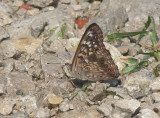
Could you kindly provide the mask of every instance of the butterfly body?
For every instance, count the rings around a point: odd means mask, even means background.
[[[119,72],[118,68],[115,64],[113,60],[109,51],[109,50],[106,49],[103,43],[103,33],[99,26],[95,23],[93,23],[87,28],[79,44],[72,62],[71,69],[72,72],[75,77],[83,80],[96,81],[98,81],[108,79],[116,78],[119,76]]]

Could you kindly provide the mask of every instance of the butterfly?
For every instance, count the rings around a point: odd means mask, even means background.
[[[87,28],[81,39],[75,54],[73,59],[71,67],[71,71],[74,77],[84,80],[95,81],[99,81],[107,79],[117,78],[120,75],[119,72],[118,68],[114,62],[109,51],[109,50],[106,49],[104,44],[103,43],[103,33],[99,26],[95,23],[93,23]]]

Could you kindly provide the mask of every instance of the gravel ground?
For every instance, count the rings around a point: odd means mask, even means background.
[[[110,43],[107,42],[107,38],[105,36],[104,41],[105,47],[110,50],[113,58],[120,71],[120,77],[113,79],[108,79],[102,82],[97,81],[88,86],[85,91],[80,91],[73,99],[69,99],[69,96],[81,88],[85,81],[80,80],[83,78],[75,78],[68,69],[68,65],[71,64],[78,44],[82,36],[86,29],[90,24],[95,23],[99,25],[103,32],[109,34],[118,32],[127,32],[140,31],[144,26],[147,21],[149,15],[154,17],[157,28],[157,37],[160,36],[159,24],[160,8],[160,0],[123,0],[123,2],[120,0],[77,0],[1,0],[0,3],[0,82],[0,118],[85,118],[160,118],[160,77],[154,77],[153,68],[158,62],[152,57],[149,58],[150,63],[148,67],[143,68],[136,72],[123,75],[122,70],[125,66],[123,59],[133,57],[139,60],[146,56],[138,53],[141,51],[146,52],[151,51],[152,43],[149,36],[144,36],[137,46],[135,43],[138,38],[136,35],[133,39],[126,38]],[[121,96],[103,94],[106,89],[115,92]],[[84,26],[79,24],[81,20],[88,22]]]

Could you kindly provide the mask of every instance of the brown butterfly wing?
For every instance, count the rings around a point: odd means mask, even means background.
[[[85,32],[79,44],[72,63],[71,70],[74,74],[74,76],[78,78],[83,80],[98,81],[108,79],[116,78],[119,76],[119,72],[118,68],[115,64],[113,60],[109,51],[109,50],[106,49],[103,43],[103,33],[99,26],[95,23],[94,23],[90,25]]]

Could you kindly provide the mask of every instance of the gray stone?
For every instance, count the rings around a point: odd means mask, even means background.
[[[87,104],[85,104],[87,103],[80,100],[73,100],[69,103],[73,105],[73,109],[76,110],[80,111],[84,111],[89,108]],[[92,108],[95,109],[97,108]]]
[[[18,17],[18,19],[24,19],[26,15],[27,11],[24,9],[18,9],[16,12],[16,13]]]
[[[1,56],[2,54],[3,56],[3,58],[8,58],[13,57],[14,54],[16,54],[16,47],[15,49],[14,43],[9,40],[7,40],[3,41],[0,45],[0,49],[2,52]]]
[[[116,26],[120,26],[118,27],[122,28],[127,20],[127,14],[124,8],[120,7],[122,8],[114,8],[113,6],[109,6],[111,7],[110,10],[108,6],[107,8],[107,3],[103,3],[106,5],[106,8],[100,10],[102,10],[100,13],[103,15],[100,17],[94,17],[91,22],[88,23],[88,25],[91,23],[95,22],[95,23],[99,24],[102,29],[102,31],[106,31],[103,33],[109,33],[107,34],[113,33],[117,31]],[[107,2],[109,1],[105,1],[103,2]]]
[[[41,57],[41,61],[42,69],[46,78],[46,80],[49,75],[53,77],[61,77],[62,70],[61,65],[62,60],[58,57],[55,56],[57,55],[50,54],[46,54]]]
[[[25,3],[21,0],[14,0],[13,6],[15,7],[19,7]]]
[[[45,12],[52,11],[56,9],[52,6],[47,6],[49,7],[46,7],[42,9],[44,13]],[[39,10],[39,12],[40,12],[40,11]]]
[[[33,18],[29,18],[29,19],[20,20],[12,24],[8,27],[8,31],[11,39],[15,39],[26,38],[27,37],[28,38],[32,37],[30,27],[31,22],[33,22]]]
[[[90,4],[87,2],[83,2],[79,3],[81,6],[83,10],[84,10],[88,9]]]
[[[20,110],[20,111],[24,111],[28,114],[27,115],[31,116],[32,114],[32,113],[36,115],[35,110],[37,110],[38,109],[37,104],[36,97],[32,95],[28,95],[26,96],[17,98],[16,100],[16,104],[18,107],[19,105],[21,109]]]
[[[141,39],[139,43],[141,46],[142,47],[146,49],[147,48],[148,48],[152,47],[152,43],[150,39],[150,36],[148,35],[146,36],[145,36]],[[145,51],[145,50],[144,49],[144,51]]]
[[[73,5],[72,8],[73,6],[73,10],[78,11],[83,9],[81,5]]]
[[[150,85],[151,89],[153,90],[151,91],[159,91],[160,89],[160,77],[156,77],[158,78],[154,79]]]
[[[0,83],[1,88],[0,86],[1,90],[2,95],[4,93],[2,92],[6,93],[6,86],[7,88],[6,83],[7,85],[6,76],[5,78],[6,74],[0,74],[0,79],[1,77],[0,81],[1,85]]]
[[[60,0],[61,4],[70,4],[71,2],[71,0],[61,0],[61,2]]]
[[[19,113],[12,114],[5,116],[5,118],[28,118],[28,117],[25,113],[21,112],[17,112]],[[0,114],[0,118],[4,118],[4,116],[1,116]]]
[[[0,95],[3,95],[5,93],[5,89],[3,88],[5,88],[4,84],[0,84]]]
[[[20,20],[12,24],[8,27],[8,32],[10,36],[11,39],[15,39],[28,38],[33,38],[31,28],[32,23],[39,21],[41,19],[42,22],[38,23],[41,27],[40,23],[41,24],[43,24],[47,23],[49,28],[49,30],[50,30],[56,26],[60,26],[60,24],[63,24],[65,20],[68,25],[67,21],[68,22],[72,22],[71,23],[74,21],[68,19],[71,19],[69,18],[73,19],[71,17],[69,14],[66,18],[65,16],[68,14],[66,12],[64,16],[64,13],[60,10],[53,10],[55,11],[45,12],[38,15],[27,18],[23,20]],[[56,17],[55,15],[56,13]]]
[[[139,1],[137,0],[134,1],[130,0],[126,2],[122,2],[124,3],[123,5],[126,9],[127,13],[128,11],[128,17],[129,15],[128,20],[129,22],[126,23],[126,31],[134,31],[143,27],[144,27],[144,22],[146,22],[148,17],[151,12],[152,14],[154,10],[154,17],[156,19],[158,20],[155,20],[157,25],[158,24],[159,24],[158,18],[159,16],[159,11],[156,9],[159,9],[159,6],[155,4],[159,1],[155,0],[156,1],[152,2],[148,0],[147,0],[144,2],[141,1],[141,2],[137,2]],[[121,2],[120,0],[115,0],[117,1],[113,1],[111,2],[116,3],[117,7]],[[152,6],[155,6],[153,11],[153,9],[151,9]],[[142,11],[138,13],[135,13],[139,11]],[[141,3],[142,3],[144,4],[142,5]]]
[[[58,111],[58,106],[57,108],[51,109],[50,114],[50,116],[55,116]]]
[[[58,114],[58,117],[56,118],[74,118],[78,116],[80,118],[102,118],[102,116],[97,110],[89,108],[90,109],[87,109],[83,111],[73,110],[66,112]]]
[[[50,117],[57,118],[76,117],[99,118],[103,117],[120,118],[130,118],[133,113],[138,108],[139,104],[136,100],[129,100],[137,97],[141,104],[141,109],[136,117],[136,118],[151,117],[156,117],[160,113],[154,113],[154,108],[160,109],[159,94],[160,87],[159,78],[153,79],[152,72],[149,71],[154,67],[154,63],[152,64],[145,70],[127,75],[123,75],[118,78],[122,80],[122,84],[117,87],[109,87],[108,90],[114,91],[125,99],[123,100],[117,96],[109,95],[101,100],[97,100],[99,105],[95,105],[95,102],[88,102],[89,99],[96,98],[93,96],[97,96],[109,85],[104,83],[94,84],[87,88],[87,92],[82,91],[72,100],[63,101],[58,103],[60,105],[53,108],[47,104],[44,100],[49,93],[53,94],[62,98],[67,98],[72,93],[77,90],[71,83],[63,73],[62,66],[67,62],[71,63],[71,60],[75,53],[78,42],[75,41],[75,37],[81,38],[86,28],[85,27],[80,30],[75,27],[75,18],[78,16],[90,16],[90,22],[85,26],[87,27],[92,22],[97,22],[105,33],[111,33],[119,31],[124,32],[141,30],[147,20],[148,15],[154,13],[156,24],[159,24],[160,9],[159,0],[150,1],[150,0],[141,1],[137,0],[124,0],[123,2],[120,0],[105,0],[101,1],[87,0],[59,0],[25,0],[27,5],[29,3],[33,8],[30,10],[18,9],[24,2],[24,0],[1,0],[0,5],[0,25],[4,27],[0,27],[0,41],[2,41],[0,45],[0,97],[5,99],[3,101],[10,99],[12,103],[17,102],[12,108],[12,104],[7,108],[7,102],[4,106],[7,116],[1,114],[0,117],[12,118],[39,117]],[[152,46],[149,37],[143,37],[140,43],[140,47],[136,47],[131,43],[129,39],[124,39],[112,44],[120,47],[121,54],[126,54],[130,51],[129,55],[134,56],[138,59],[143,59],[143,56],[137,55],[137,52],[141,49],[146,53],[149,49],[144,48]],[[121,61],[122,56],[118,50],[115,48],[109,51],[113,53],[114,60],[120,71],[120,74],[124,65]],[[62,38],[57,35],[64,23],[67,23],[66,27],[65,37]],[[24,52],[17,60],[12,57],[18,54],[17,52]],[[117,81],[109,80],[112,85],[117,86]],[[154,58],[150,58],[149,62],[155,62]],[[58,27],[54,32],[50,31],[56,27]],[[53,98],[49,102],[51,103],[55,102]],[[39,79],[33,83],[32,79]],[[160,36],[159,29],[156,34]],[[76,9],[72,9],[74,5]],[[42,75],[44,71],[45,77]],[[12,39],[10,40],[3,40],[5,39]],[[108,44],[106,48],[110,47]],[[145,111],[144,109],[150,109]]]
[[[53,92],[55,95],[68,97],[68,96],[71,91],[72,93],[74,89],[75,89],[71,82],[70,82],[66,79],[58,79],[54,78],[56,79],[52,79],[48,82],[48,84],[49,82],[48,87],[52,88],[52,90],[55,90]]]
[[[143,102],[143,104],[141,101],[141,108],[145,109],[149,109],[154,110],[155,108],[159,110],[160,108],[160,102],[156,103],[152,102],[152,103]],[[152,97],[151,99],[153,100]]]
[[[37,113],[36,116],[36,118],[50,118],[50,110],[47,108],[40,108]]]
[[[30,10],[28,10],[26,14],[29,16],[35,16],[39,14],[40,14],[40,10],[37,8],[33,8]]]
[[[153,104],[154,101],[153,100],[152,95],[147,95],[149,96],[146,96],[142,98],[139,100],[141,103],[150,104],[150,105]],[[142,104],[141,106],[144,108]]]
[[[12,71],[14,67],[13,68],[14,64],[14,60],[12,59],[8,59],[4,61],[4,69],[3,73],[8,73]]]
[[[13,13],[13,11],[9,4],[6,2],[0,2],[0,11],[6,13]]]
[[[140,50],[141,50],[139,45],[132,44],[128,46],[130,47],[129,50],[128,55],[131,56],[136,56]]]
[[[35,86],[34,82],[33,82],[31,77],[25,73],[11,72],[13,73],[11,73],[7,75],[6,74],[7,84],[7,91],[8,95],[12,96],[16,96],[16,92],[17,90],[21,90],[25,95],[29,94],[33,94],[35,91]]]
[[[38,7],[42,8],[48,6],[50,4],[50,0],[29,0],[27,3],[27,4],[32,5],[36,7]]]
[[[132,99],[120,99],[122,100],[118,100],[115,102],[115,106],[121,108],[119,109],[124,109],[121,111],[126,110],[130,110],[133,114],[140,106],[140,102],[138,100]]]
[[[106,89],[110,91],[116,92],[116,94],[121,96],[122,97],[126,99],[130,99],[131,98],[128,94],[126,89],[124,88],[114,87],[110,87]],[[120,98],[118,97],[117,95],[118,99]],[[116,96],[115,95],[115,97],[116,97]]]
[[[115,101],[113,100],[105,100],[107,101],[101,104],[101,105],[97,107],[97,110],[104,114],[104,116],[109,117],[111,117],[113,113],[114,109],[112,106],[112,103],[113,105]]]
[[[102,83],[96,82],[97,83],[92,83],[87,89],[91,91],[91,93],[89,95],[89,99],[91,100],[101,93],[104,92],[109,85],[109,84]]]
[[[10,14],[14,12],[10,5],[4,2],[0,2],[0,12],[1,10],[0,15],[0,26],[4,26],[13,22],[13,20],[10,16]]]
[[[127,54],[129,50],[129,46],[122,46],[118,47],[118,49],[122,55],[123,55]]]
[[[137,114],[138,118],[159,118],[159,115],[154,112],[153,110],[149,109],[142,109],[138,115]]]
[[[151,82],[152,82],[154,77],[153,73],[145,69],[144,69],[142,70],[141,70],[137,72],[133,73],[129,75],[127,75],[126,79],[123,80],[122,78],[122,83],[123,87],[127,89],[129,95],[133,97],[134,98],[143,97],[141,96],[148,95],[151,89],[149,86]]]
[[[37,22],[36,20],[31,23],[31,32],[34,37],[38,37],[46,25],[47,25],[46,22],[45,23],[43,19],[39,19]]]
[[[130,43],[130,40],[127,38],[123,38],[122,40],[121,38],[122,44],[124,44],[125,45]]]
[[[114,118],[131,118],[131,114],[132,115],[129,111],[123,111],[123,112],[118,110],[116,112],[115,110],[112,116]]]
[[[9,37],[8,31],[7,33],[6,30],[2,27],[0,25],[0,40],[1,42],[4,38],[5,39]]]
[[[152,94],[152,97],[155,102],[160,102],[160,92],[156,92]]]
[[[66,100],[62,102],[59,106],[60,111],[64,112],[70,110],[72,110],[74,107],[73,108],[73,104],[72,104],[67,100]]]
[[[15,60],[15,70],[19,72],[23,72],[27,71],[26,68],[26,64],[23,64],[25,63],[21,60],[17,60],[16,62]]]
[[[36,21],[39,21],[39,19],[43,20],[44,22],[45,23],[47,19],[47,18],[46,16],[50,14],[47,12],[45,13],[43,13],[36,16],[32,16],[32,17],[21,20],[18,21],[12,24],[8,27],[8,31],[11,39],[15,39],[28,38],[32,38],[31,24]]]
[[[91,9],[94,10],[99,10],[100,8],[100,4],[94,4],[94,2],[91,6]]]
[[[86,93],[84,91],[80,91],[73,99],[75,100],[79,100],[88,102],[88,98]],[[73,91],[73,94],[78,91],[81,90],[77,88],[77,89],[74,90],[76,91]],[[71,93],[70,97],[72,95]]]
[[[10,114],[12,112],[14,104],[16,104],[14,102],[5,100],[0,100],[0,114],[5,115],[5,116]]]
[[[89,2],[89,0],[77,0],[78,3],[85,2]]]

